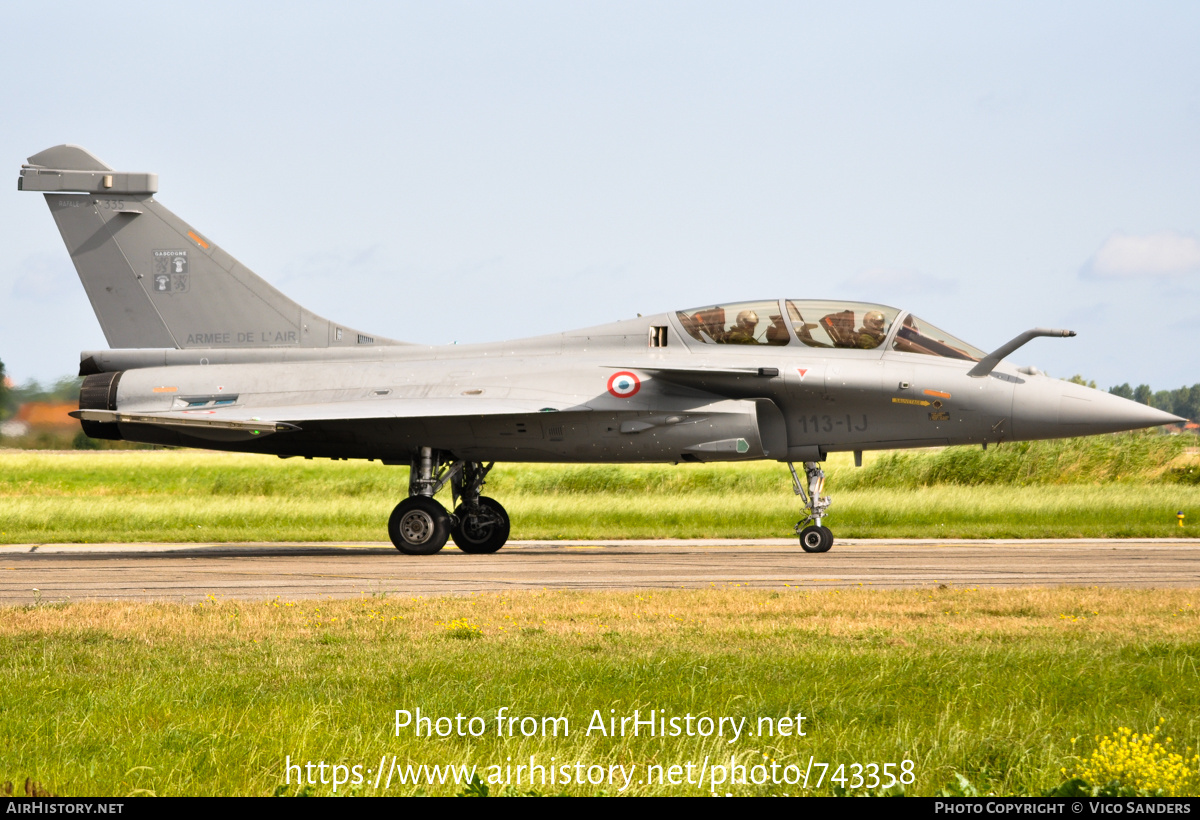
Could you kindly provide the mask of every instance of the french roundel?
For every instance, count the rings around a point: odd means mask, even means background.
[[[608,392],[614,396],[620,398],[628,398],[633,396],[640,390],[641,384],[640,380],[634,373],[627,371],[620,371],[612,375],[609,379],[607,385]]]

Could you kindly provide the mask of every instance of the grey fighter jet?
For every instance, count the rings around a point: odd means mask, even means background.
[[[890,449],[1068,437],[1150,427],[1180,420],[1168,413],[1006,363],[1003,359],[1035,336],[1074,336],[1071,331],[1034,329],[988,354],[905,311],[878,304],[779,298],[680,310],[552,335],[493,344],[430,346],[395,341],[323,318],[290,300],[156,200],[157,174],[117,172],[80,147],[61,144],[30,157],[17,182],[20,190],[43,192],[111,349],[82,352],[79,420],[90,437],[308,458],[369,459],[411,466],[408,493],[391,514],[387,532],[399,551],[417,556],[437,553],[451,537],[465,553],[494,553],[508,540],[511,521],[501,504],[481,493],[494,462],[708,462],[770,459],[787,463],[806,516],[795,527],[805,551],[827,552],[834,538],[823,522],[829,508],[821,463],[830,452]],[[449,512],[433,496],[449,482],[455,507]]]

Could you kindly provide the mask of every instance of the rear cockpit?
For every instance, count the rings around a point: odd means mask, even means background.
[[[790,345],[813,348],[859,350],[887,350],[977,362],[985,356],[983,352],[912,315],[885,305],[842,301],[780,300],[720,304],[689,310],[677,311],[675,315],[684,331],[691,339],[704,344],[785,346]]]
[[[676,315],[684,330],[696,341],[712,344],[770,345],[780,346],[792,343],[792,338],[782,317],[779,302],[760,301],[711,306],[688,311],[678,311]]]

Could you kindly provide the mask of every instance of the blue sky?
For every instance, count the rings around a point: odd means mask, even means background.
[[[489,341],[558,331],[664,310],[771,297],[860,299],[900,306],[986,350],[1034,326],[1069,327],[1077,339],[1035,341],[1013,357],[1062,377],[1080,372],[1105,387],[1127,380],[1165,389],[1200,381],[1195,353],[1200,307],[1200,7],[1193,3],[708,3],[690,2],[275,4],[54,3],[1,7],[0,85],[6,105],[0,142],[14,180],[25,157],[59,142],[83,145],[117,170],[158,172],[160,201],[292,297],[321,314],[372,333],[425,343]],[[17,381],[73,373],[81,350],[107,346],[44,203],[12,186],[0,200],[0,358]]]

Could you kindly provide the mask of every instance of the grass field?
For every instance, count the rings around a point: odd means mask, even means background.
[[[1180,753],[1200,740],[1200,687],[1196,686],[1200,617],[1194,591],[937,589],[918,591],[770,592],[741,589],[589,594],[554,592],[456,597],[248,603],[213,600],[203,605],[76,604],[4,609],[0,624],[0,781],[33,778],[58,795],[334,793],[332,782],[301,785],[285,760],[361,766],[361,783],[341,783],[337,794],[457,794],[465,784],[379,784],[365,772],[380,765],[473,765],[493,794],[505,791],[503,767],[535,759],[545,765],[623,766],[634,775],[630,784],[532,784],[538,793],[709,794],[832,794],[838,764],[854,792],[852,763],[892,763],[913,772],[906,794],[933,794],[963,775],[984,793],[1041,793],[1078,771],[1098,741],[1123,726],[1143,733],[1160,726]],[[594,717],[628,716],[636,709],[674,716],[748,718],[742,736],[614,737],[587,730]],[[831,764],[821,786],[780,783],[713,783],[714,765],[728,765],[788,765]],[[480,719],[487,725],[482,736],[416,737],[411,728],[395,731],[395,710]],[[496,736],[496,717],[501,716],[567,718],[567,735],[549,736]],[[805,736],[751,736],[760,719],[800,715]],[[641,782],[655,770],[692,763],[693,783]],[[710,781],[696,782],[706,757]]]
[[[1200,744],[1200,607],[1195,590],[1044,589],[1000,590],[937,587],[916,591],[767,591],[738,588],[610,593],[540,592],[429,598],[155,604],[58,604],[0,608],[0,782],[32,779],[58,795],[454,794],[487,789],[490,794],[790,794],[879,793],[891,773],[910,795],[961,789],[960,775],[982,794],[1040,794],[1079,774],[1133,791],[1200,794],[1193,748]],[[383,523],[408,479],[404,468],[182,452],[0,454],[0,542],[103,541],[383,540]],[[1174,512],[1200,515],[1195,438],[1136,435],[974,450],[959,449],[878,455],[856,470],[846,458],[828,464],[839,536],[1179,536]],[[781,464],[664,467],[498,466],[487,489],[513,512],[515,538],[785,536],[799,509]],[[668,737],[601,734],[594,721],[632,717],[635,710],[695,725],[696,731]],[[396,710],[419,710],[448,729],[461,714],[463,733],[417,737],[410,726],[396,732]],[[530,784],[530,760],[559,778]],[[710,718],[724,733],[703,735],[699,718]]]
[[[407,468],[356,462],[322,462],[185,451],[115,451],[94,453],[0,453],[0,543],[136,541],[384,541],[386,520],[407,486]],[[985,452],[974,447],[871,455],[858,470],[844,453],[828,462],[828,492],[836,499],[828,521],[839,537],[1166,537],[1189,533],[1177,527],[1176,512],[1183,511],[1189,521],[1200,521],[1200,467],[1195,437],[1128,434],[1086,439],[1006,445]],[[514,538],[779,537],[789,535],[800,509],[785,466],[773,462],[719,465],[630,466],[499,465],[485,491],[501,500],[512,516]]]

